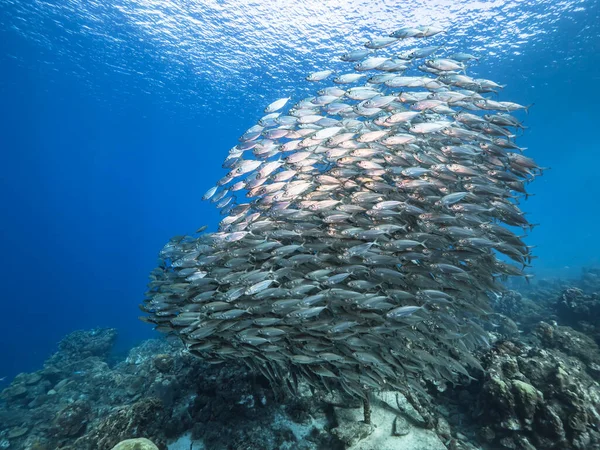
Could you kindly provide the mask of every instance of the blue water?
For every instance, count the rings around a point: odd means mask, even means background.
[[[300,1],[170,1],[5,1],[0,4],[0,202],[2,206],[0,279],[3,289],[0,299],[0,377],[37,369],[65,334],[76,329],[106,326],[119,328],[121,349],[155,334],[137,318],[149,271],[155,266],[157,252],[172,235],[189,233],[205,223],[214,229],[219,217],[213,205],[200,201],[201,194],[225,173],[219,166],[239,135],[256,122],[267,103],[286,95],[298,101],[316,88],[302,80],[309,71],[340,65],[331,60],[343,51],[356,48],[368,38],[384,34],[404,24],[441,24],[449,29],[449,47],[482,55],[468,73],[507,84],[500,98],[525,104],[535,103],[524,123],[530,127],[518,142],[543,166],[552,167],[529,188],[535,194],[523,207],[533,223],[541,223],[528,239],[538,257],[532,270],[541,275],[573,276],[584,266],[600,264],[599,209],[600,193],[598,127],[600,120],[600,7],[598,1],[532,2],[458,2],[423,1],[399,8],[401,2],[357,0],[324,2]]]

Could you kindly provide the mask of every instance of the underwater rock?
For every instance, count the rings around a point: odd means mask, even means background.
[[[534,335],[540,339],[542,345],[547,348],[553,349],[557,349],[566,354],[575,357],[584,363],[589,366],[596,366],[600,365],[600,348],[593,339],[588,336],[569,327],[540,322],[533,332]]]
[[[24,436],[30,430],[26,427],[15,427],[17,428],[13,428],[8,432],[7,437],[10,441],[11,440]]]
[[[589,294],[585,293],[583,289],[571,288],[564,290],[558,297],[554,306],[559,316],[560,323],[570,326],[591,336],[600,345],[600,286],[595,286],[597,290]]]
[[[396,416],[393,423],[392,430],[392,436],[403,436],[409,434],[411,428],[409,423],[404,417],[400,416]]]
[[[436,428],[436,432],[441,439],[450,439],[452,436],[452,431],[450,425],[447,420],[442,417],[437,418]]]
[[[79,400],[63,408],[58,414],[54,422],[54,435],[62,437],[74,437],[80,435],[85,428],[89,420],[91,411],[91,407],[89,403],[85,401]]]
[[[155,368],[160,372],[165,373],[169,373],[173,370],[174,366],[174,359],[171,355],[167,354],[161,354],[155,356],[153,362]]]
[[[546,348],[515,341],[498,341],[486,354],[482,361],[486,371],[483,384],[457,388],[461,394],[455,397],[478,427],[480,440],[493,448],[510,448],[520,450],[538,449],[577,450],[600,449],[600,384],[587,373],[585,364],[573,356],[551,347]],[[556,329],[545,324],[539,325],[546,335],[554,335]],[[566,332],[559,329],[559,335]]]
[[[513,290],[509,290],[495,297],[492,302],[495,311],[501,315],[494,315],[493,321],[500,321],[499,325],[507,327],[502,333],[508,336],[512,333],[514,336],[514,326],[502,319],[502,315],[514,322],[521,331],[527,332],[534,327],[542,320],[550,320],[556,318],[549,299],[545,298],[543,302],[533,300],[529,297],[519,292]]]
[[[119,441],[143,436],[150,439],[162,450],[167,448],[167,443],[192,430],[195,440],[201,438],[205,449],[239,448],[260,450],[271,449],[341,449],[339,440],[328,431],[331,427],[327,414],[329,406],[312,393],[307,385],[299,386],[300,396],[276,399],[266,380],[239,364],[209,365],[185,352],[182,345],[161,339],[146,341],[131,350],[125,359],[111,366],[97,356],[86,356],[74,365],[72,355],[80,353],[70,346],[51,357],[42,371],[17,377],[0,402],[0,441],[12,430],[23,427],[30,431],[10,441],[11,448],[55,450],[111,450]],[[81,342],[83,335],[95,340],[98,334],[77,332],[77,339],[66,338],[67,342]],[[42,377],[35,384],[27,385],[25,381],[38,379],[37,373]]]
[[[406,411],[410,408],[402,399],[402,394],[393,392],[375,393],[371,397],[371,426],[362,422],[363,416],[363,408],[334,407],[335,418],[338,426],[330,431],[343,442],[347,450],[398,450],[446,450],[445,446],[435,432],[415,424],[414,419],[419,415],[413,410],[413,416],[407,415]]]
[[[103,360],[108,354],[115,336],[112,331],[93,330],[89,332],[76,332],[64,339],[57,352],[48,359],[43,370],[30,374],[20,374],[2,394],[0,404],[0,439],[13,428],[25,426],[30,430],[27,435],[15,438],[11,448],[34,448],[67,449],[78,439],[80,449],[87,442],[90,449],[97,449],[93,440],[85,437],[95,433],[108,418],[115,419],[114,413],[124,407],[131,409],[135,405],[127,419],[134,428],[143,422],[138,403],[154,395],[163,395],[161,399],[170,402],[172,410],[162,412],[161,422],[166,426],[158,431],[161,442],[190,428],[188,410],[189,402],[195,391],[201,365],[198,360],[181,353],[181,346],[175,347],[165,341],[146,342],[133,350],[127,361],[122,361],[111,367]],[[151,362],[157,354],[167,354],[183,368],[176,376],[161,374]],[[121,439],[117,435],[108,448],[113,446]],[[138,364],[132,363],[142,355]],[[121,432],[127,432],[127,427],[122,427]],[[138,436],[126,435],[122,439]],[[90,345],[86,339],[93,341]]]
[[[111,350],[117,337],[117,333],[116,329],[110,328],[97,328],[92,330],[81,330],[73,332],[63,339],[59,344],[59,351],[48,360],[48,363],[53,364],[59,359],[66,359],[71,362],[75,362],[93,356],[105,359],[109,356]]]
[[[42,381],[42,376],[38,373],[31,373],[25,378],[24,383],[29,386],[37,384],[41,379]]]
[[[162,403],[156,399],[145,399],[128,406],[124,406],[111,413],[97,424],[82,437],[75,441],[72,448],[95,450],[109,450],[122,440],[141,435],[152,437],[154,442],[161,442],[160,438],[154,438],[162,435],[160,430],[163,425],[166,416],[164,412]]]
[[[28,391],[25,386],[18,384],[11,384],[10,386],[4,389],[0,395],[0,398],[4,400],[15,400],[27,397]]]
[[[530,384],[517,379],[511,381],[511,389],[514,395],[517,409],[520,413],[520,420],[524,423],[526,428],[532,427],[534,415],[539,404],[543,402],[543,395],[535,388]]]
[[[261,450],[266,449],[334,449],[339,448],[339,443],[327,430],[328,420],[324,404],[320,404],[306,384],[299,385],[298,396],[291,398],[280,398],[276,401],[266,379],[257,377],[244,366],[233,365],[212,366],[198,386],[197,396],[190,408],[189,412],[196,420],[192,430],[192,438],[196,440],[201,439],[206,449],[240,448]],[[223,436],[227,436],[227,442],[223,441]]]
[[[332,430],[332,433],[347,447],[351,447],[358,443],[360,440],[364,439],[374,431],[373,425],[358,421],[344,421],[343,425],[340,425]]]
[[[66,377],[52,384],[44,374],[46,370],[18,376],[8,390],[17,396],[4,395],[0,404],[0,441],[6,440],[9,449],[54,450],[110,450],[122,440],[146,437],[162,450],[170,448],[168,444],[189,432],[189,448],[263,450],[338,450],[435,449],[474,450],[476,430],[484,449],[514,448],[518,449],[589,450],[600,443],[597,426],[600,390],[587,363],[580,360],[595,361],[596,348],[579,334],[566,327],[541,324],[529,344],[509,340],[497,341],[482,359],[488,374],[466,386],[457,386],[444,393],[429,384],[434,394],[429,404],[393,391],[373,393],[371,401],[371,425],[363,424],[363,403],[339,390],[322,393],[301,382],[294,396],[276,396],[267,380],[239,364],[207,364],[187,353],[180,344],[159,340],[146,341],[131,350],[126,358],[111,367],[98,357],[90,356],[78,361],[83,370],[72,372],[69,357],[54,356],[52,361],[62,361],[69,369],[56,365],[49,378],[59,373]]]
[[[157,446],[151,441],[145,438],[137,438],[135,439],[129,439],[121,442],[112,448],[112,450],[159,450]]]

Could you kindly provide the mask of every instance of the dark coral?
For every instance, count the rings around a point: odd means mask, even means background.
[[[168,416],[161,401],[155,398],[148,398],[130,405],[124,406],[113,411],[106,418],[99,421],[92,430],[77,440],[71,445],[65,446],[63,450],[110,450],[121,441],[130,438],[152,436],[154,442],[161,450],[167,448],[161,434],[161,430]]]
[[[552,313],[549,309],[548,302],[535,301],[517,291],[507,291],[493,300],[493,304],[494,310],[502,316],[504,316],[517,324],[519,329],[526,332],[533,328],[541,320],[547,320]],[[508,330],[515,331],[510,323],[504,324],[501,322],[507,320],[499,318],[494,321],[506,326]]]
[[[451,401],[461,404],[464,415],[461,420],[471,421],[486,449],[500,449],[505,448],[523,450],[537,449],[576,450],[600,449],[600,386],[589,374],[584,364],[572,354],[582,355],[581,349],[575,351],[569,347],[570,354],[544,344],[546,337],[539,346],[516,341],[499,341],[488,351],[483,360],[486,373],[483,383],[457,389]],[[551,334],[564,334],[570,332],[564,329],[554,329]],[[550,333],[546,324],[540,326],[544,333]]]
[[[555,304],[555,308],[560,318],[561,322],[570,326],[591,336],[600,344],[600,292],[595,292],[588,294],[582,289],[572,287],[565,290],[557,297]]]
[[[82,400],[80,400],[67,405],[63,409],[58,412],[51,429],[51,433],[58,437],[75,437],[80,435],[85,429],[90,417],[91,409],[89,402]]]
[[[106,359],[111,351],[117,336],[117,330],[113,328],[103,329],[98,328],[91,330],[81,330],[73,332],[63,339],[59,344],[59,351],[48,360],[48,364],[51,365],[59,360],[67,360],[74,362],[85,359],[92,356]]]
[[[109,450],[121,440],[138,437],[150,438],[162,450],[166,449],[166,442],[175,439],[187,431],[192,431],[195,437],[203,437],[206,449],[241,448],[249,449],[286,448],[335,448],[333,436],[315,428],[300,440],[290,429],[292,423],[302,423],[310,430],[311,414],[323,414],[318,403],[299,398],[289,402],[281,398],[281,403],[290,403],[289,409],[282,409],[265,379],[256,376],[243,365],[209,365],[185,352],[181,345],[163,340],[149,340],[132,349],[126,359],[111,367],[107,362],[112,350],[106,345],[115,341],[113,330],[94,330],[90,332],[77,332],[67,337],[42,370],[31,374],[20,374],[0,395],[0,443],[11,449]]]

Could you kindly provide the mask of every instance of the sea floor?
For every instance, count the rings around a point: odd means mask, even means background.
[[[117,358],[112,351],[118,332],[113,329],[82,330],[71,333],[60,342],[56,351],[37,372],[20,374],[0,393],[0,449],[55,450],[110,450],[122,440],[145,436],[161,450],[273,449],[326,450],[373,450],[574,449],[581,450],[600,449],[600,271],[588,270],[577,281],[543,280],[529,286],[518,286],[493,300],[496,313],[488,319],[490,346],[477,355],[484,370],[471,373],[474,380],[438,387],[424,379],[423,384],[431,399],[422,402],[403,392],[370,393],[371,424],[363,423],[363,402],[344,397],[339,391],[318,392],[303,384],[295,396],[274,391],[265,379],[241,365],[209,364],[188,354],[180,344],[162,339],[148,340],[131,349],[126,357]]]

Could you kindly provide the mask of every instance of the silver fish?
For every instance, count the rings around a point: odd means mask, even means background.
[[[340,59],[349,67],[339,71],[332,84],[297,102],[286,112],[287,97],[271,103],[258,123],[247,130],[224,158],[223,168],[230,171],[202,196],[220,209],[221,217],[216,233],[199,228],[196,233],[171,239],[160,252],[158,266],[151,273],[144,304],[145,320],[158,330],[181,338],[190,353],[214,363],[240,360],[269,379],[272,385],[293,391],[296,380],[303,379],[316,388],[338,388],[357,398],[367,390],[401,389],[425,396],[420,379],[442,384],[468,375],[468,369],[481,367],[471,352],[489,340],[481,325],[489,311],[487,293],[500,293],[499,277],[520,276],[532,259],[531,248],[510,227],[532,228],[517,202],[526,192],[526,186],[544,171],[532,158],[521,154],[515,130],[523,130],[518,114],[530,107],[498,99],[503,86],[484,75],[468,75],[472,54],[448,54],[442,44],[408,48],[412,41],[443,33],[441,27],[408,25],[369,42],[365,48],[345,53]],[[307,81],[323,81],[334,76],[330,69],[308,74]],[[402,40],[403,51],[392,53],[396,42]]]

